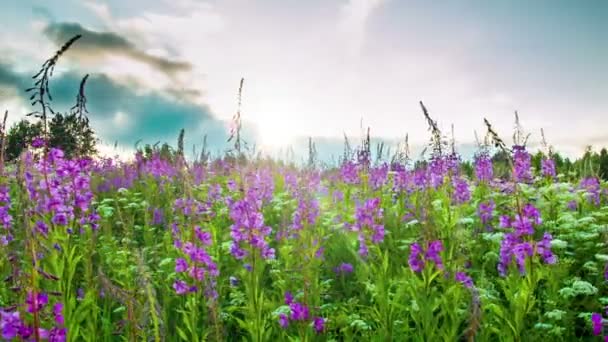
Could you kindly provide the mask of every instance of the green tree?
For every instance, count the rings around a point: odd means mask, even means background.
[[[41,121],[35,123],[31,123],[25,119],[22,120],[13,125],[9,130],[6,139],[6,146],[5,155],[7,161],[13,161],[20,157],[21,154],[26,147],[32,143],[33,139],[42,135],[43,131],[43,126]]]

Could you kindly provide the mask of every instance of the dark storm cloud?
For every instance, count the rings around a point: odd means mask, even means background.
[[[50,23],[44,31],[45,35],[55,43],[61,45],[79,33],[83,37],[70,49],[70,53],[76,53],[84,57],[94,58],[106,56],[110,54],[115,55],[122,55],[147,64],[171,77],[180,72],[191,71],[192,67],[190,63],[179,61],[175,61],[149,54],[143,51],[132,42],[117,33],[111,32],[99,32],[88,29],[77,23]]]

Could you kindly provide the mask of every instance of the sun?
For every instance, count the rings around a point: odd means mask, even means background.
[[[268,112],[267,113],[256,118],[256,123],[259,133],[258,137],[257,137],[260,147],[275,148],[285,147],[289,145],[293,142],[293,133],[290,128],[284,117],[278,113]]]
[[[295,133],[293,129],[294,125],[294,120],[298,115],[288,101],[279,97],[270,98],[259,96],[252,104],[250,114],[250,119],[254,122],[257,131],[256,138],[256,144],[260,147],[270,149],[278,149],[289,146],[294,140]]]

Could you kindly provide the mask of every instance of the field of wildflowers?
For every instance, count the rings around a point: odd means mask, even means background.
[[[203,163],[186,163],[183,159],[165,160],[156,155],[146,158],[139,152],[131,163],[108,159],[66,159],[60,149],[45,151],[38,140],[13,168],[6,168],[0,182],[1,266],[0,301],[2,338],[6,340],[91,341],[205,341],[372,341],[530,341],[537,340],[566,341],[599,339],[603,333],[604,306],[608,304],[606,226],[608,215],[605,184],[593,177],[577,179],[556,172],[552,159],[546,158],[538,171],[531,168],[530,155],[521,145],[513,147],[511,178],[495,179],[490,155],[482,150],[475,157],[473,178],[462,173],[457,155],[441,153],[415,168],[405,163],[372,163],[364,152],[334,168],[295,167],[278,162],[255,160],[244,163],[228,157]]]

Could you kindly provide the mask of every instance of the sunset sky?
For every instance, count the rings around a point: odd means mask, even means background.
[[[475,131],[484,132],[482,117],[487,117],[509,142],[512,133],[513,111],[517,110],[533,141],[538,141],[543,127],[549,142],[567,154],[576,155],[588,144],[608,144],[608,6],[607,0],[467,1],[343,0],[224,0],[119,0],[20,0],[0,3],[0,109],[9,109],[12,123],[29,111],[25,91],[40,64],[75,33],[84,37],[61,59],[51,83],[55,109],[66,110],[73,104],[80,78],[91,73],[87,91],[91,122],[105,145],[117,143],[127,152],[140,138],[145,143],[174,142],[181,127],[185,128],[187,145],[200,144],[205,133],[213,150],[224,151],[229,121],[236,109],[238,83],[244,77],[243,118],[248,138],[268,152],[290,145],[302,150],[311,135],[321,153],[341,153],[343,133],[358,139],[361,122],[370,128],[373,136],[393,143],[408,134],[413,145],[425,144],[429,136],[417,101],[422,100],[447,133],[454,123],[456,141],[470,154]]]

